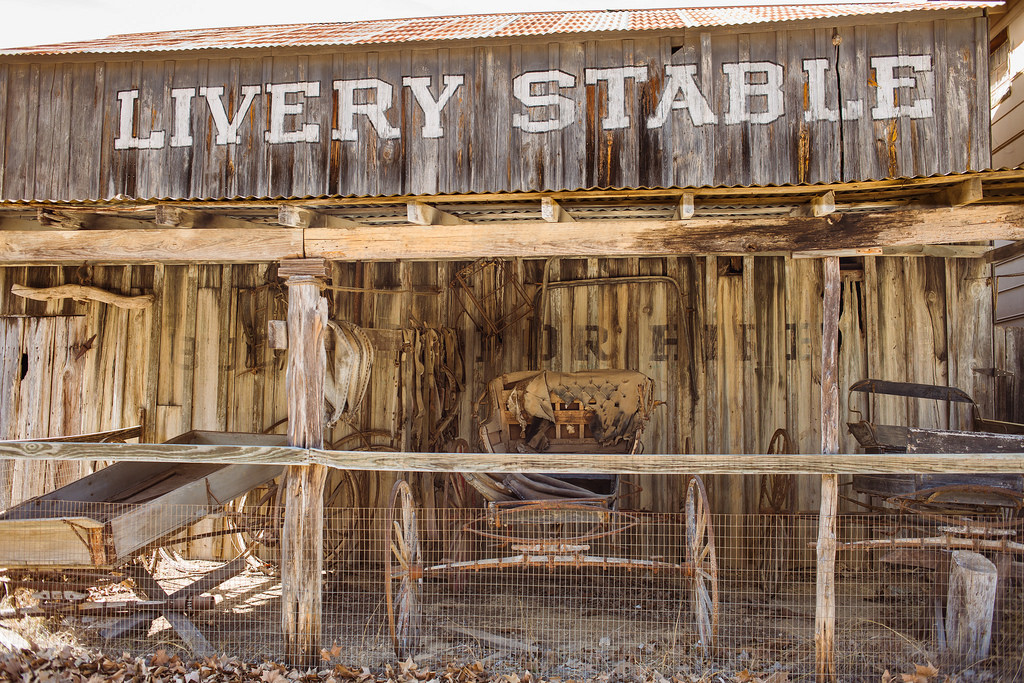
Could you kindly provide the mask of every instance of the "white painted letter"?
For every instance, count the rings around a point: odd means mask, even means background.
[[[912,119],[929,118],[933,115],[932,98],[915,99],[910,105],[896,105],[896,89],[903,87],[910,88],[919,87],[925,92],[931,91],[932,79],[932,63],[930,55],[902,55],[894,57],[871,57],[871,64],[875,72],[875,81],[877,85],[877,106],[872,109],[872,118],[876,120],[895,118],[899,116],[907,116]],[[918,75],[904,76],[897,76],[896,69],[902,67],[913,69]]]
[[[647,66],[632,66],[626,67],[595,69],[585,68],[585,85],[596,85],[600,81],[607,81],[607,114],[602,120],[603,129],[608,130],[626,128],[630,127],[630,118],[625,109],[625,80],[630,77],[637,83],[646,82],[648,75]]]
[[[698,87],[695,79],[697,66],[692,64],[682,65],[666,64],[665,68],[667,79],[655,113],[647,121],[647,128],[651,129],[658,128],[664,125],[673,109],[686,109],[694,126],[717,124],[718,120]]]
[[[396,139],[401,137],[401,131],[389,123],[386,117],[386,112],[392,106],[393,86],[385,81],[373,78],[349,80],[335,80],[332,87],[339,93],[338,129],[332,130],[332,139],[347,141],[358,141],[358,134],[354,120],[356,115],[365,115],[380,139]],[[355,103],[355,91],[374,91],[375,95],[373,102]]]
[[[527,107],[555,106],[558,114],[553,118],[536,121],[531,120],[529,114],[513,114],[512,125],[526,132],[537,133],[563,129],[574,122],[576,111],[576,101],[556,93],[559,87],[575,87],[576,77],[559,70],[527,72],[513,79],[513,95]],[[555,92],[550,92],[550,87],[543,88],[547,93],[533,93],[535,85],[548,85],[556,83]]]
[[[784,102],[782,94],[783,70],[779,64],[764,62],[723,63],[723,72],[728,76],[730,100],[729,109],[725,114],[725,124],[736,124],[747,121],[757,124],[766,124],[776,120],[784,114]],[[762,112],[750,112],[749,101],[750,97],[765,97],[765,107]],[[750,83],[749,76],[755,73],[765,73],[765,82]]]
[[[171,95],[174,102],[174,133],[170,141],[170,147],[178,147],[191,146],[193,142],[191,134],[191,103],[196,94],[196,88],[176,88],[171,90]]]
[[[222,97],[224,90],[224,86],[215,86],[213,87],[199,87],[199,95],[206,98],[217,132],[215,139],[216,145],[239,144],[242,140],[237,134],[238,129],[244,120],[247,111],[256,95],[260,93],[260,86],[242,86],[241,90],[243,98],[234,116],[229,120],[223,104]]]
[[[158,149],[163,147],[165,135],[163,131],[152,131],[149,138],[141,138],[134,135],[133,130],[135,102],[139,97],[139,90],[118,91],[117,96],[120,103],[119,134],[114,143],[114,149]]]
[[[839,113],[837,109],[830,109],[825,103],[825,75],[829,67],[829,60],[823,58],[802,60],[803,70],[807,73],[808,87],[807,108],[804,112],[804,120],[808,122],[825,120],[830,121],[839,121]],[[862,112],[863,103],[859,100],[847,100],[842,111],[844,120],[858,120]]]
[[[422,137],[427,138],[438,138],[443,137],[444,132],[440,122],[440,113],[455,92],[464,82],[464,75],[443,75],[444,88],[438,99],[434,100],[430,92],[431,76],[411,77],[407,76],[403,78],[403,85],[410,88],[417,102],[424,114],[424,125],[422,129]]]
[[[297,94],[307,97],[318,97],[320,93],[320,81],[315,81],[278,84],[266,84],[267,92],[271,95],[270,116],[270,130],[265,132],[265,140],[271,144],[309,142],[319,142],[319,124],[303,123],[299,129],[285,131],[285,116],[302,114],[304,104],[300,97],[297,102],[288,103],[285,97],[289,94]]]

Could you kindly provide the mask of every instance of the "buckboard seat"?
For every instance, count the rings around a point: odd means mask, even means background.
[[[514,453],[537,452],[610,454],[638,453],[642,447],[640,436],[657,402],[653,398],[654,381],[637,371],[612,369],[575,372],[527,371],[504,374],[488,383],[486,406],[489,412],[480,421],[479,431],[484,450],[493,453]],[[609,502],[620,496],[619,477],[613,474],[588,473],[552,475],[511,473],[466,475],[467,480],[489,501],[542,500],[576,499]]]

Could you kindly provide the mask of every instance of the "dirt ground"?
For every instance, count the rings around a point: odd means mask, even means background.
[[[687,596],[684,576],[522,570],[427,578],[423,592],[423,629],[410,680],[442,680],[446,674],[485,680],[530,676],[547,680],[802,681],[814,678],[814,577],[795,572],[769,592],[755,583],[721,581],[717,648],[709,655],[699,647]],[[910,572],[882,575],[875,571],[848,571],[839,584],[837,663],[843,681],[883,681],[887,672],[915,672],[915,666],[936,663],[939,675],[905,680],[997,681],[1021,679],[1023,606],[1019,588],[1001,610],[991,658],[970,668],[948,666],[934,642],[932,586],[927,575]],[[343,679],[333,668],[379,680],[400,677],[388,630],[379,567],[327,577],[324,603],[322,672],[307,680]],[[284,651],[280,625],[280,583],[277,577],[249,570],[218,587],[216,608],[191,614],[192,620],[235,672],[283,660]],[[158,616],[144,627],[113,639],[100,634],[116,620],[112,617],[30,618],[0,622],[2,626],[28,640],[37,659],[58,659],[66,647],[76,654],[71,659],[90,661],[103,653],[125,671],[156,658],[175,658],[190,672],[191,651],[163,616]],[[156,575],[169,592],[195,581],[194,575],[163,564]],[[94,593],[97,600],[125,600],[134,597],[129,582],[110,584]],[[191,561],[185,568],[199,574],[218,565]],[[33,660],[9,645],[10,661]],[[210,669],[199,680],[223,680]],[[32,680],[7,672],[8,680]]]

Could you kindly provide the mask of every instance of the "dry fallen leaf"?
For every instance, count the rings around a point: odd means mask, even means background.
[[[764,679],[764,683],[789,683],[789,673],[784,671],[776,671]]]
[[[902,674],[902,679],[904,683],[927,683],[933,678],[938,676],[939,672],[937,668],[933,666],[930,661],[925,665],[915,665],[915,673]]]

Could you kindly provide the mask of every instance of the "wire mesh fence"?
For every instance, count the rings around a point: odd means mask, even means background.
[[[702,521],[689,512],[647,513],[555,504],[470,508],[422,508],[398,503],[391,508],[329,508],[325,510],[321,642],[323,660],[375,668],[408,656],[426,667],[480,661],[490,671],[529,671],[546,676],[580,679],[637,666],[686,680],[731,680],[780,672],[792,680],[812,680],[815,673],[816,515],[709,515]],[[6,566],[6,594],[0,625],[116,653],[151,654],[162,648],[186,658],[208,651],[254,661],[286,657],[282,628],[281,531],[284,511],[269,498],[256,495],[214,511],[196,506],[122,506],[92,503],[50,502],[0,522],[0,565]],[[837,572],[837,665],[842,680],[880,681],[885,671],[900,672],[928,662],[959,680],[996,681],[1021,679],[1024,671],[1024,592],[1021,588],[1021,556],[1006,533],[955,533],[947,524],[902,511],[891,514],[840,515]],[[979,552],[996,566],[998,579],[988,652],[968,660],[956,653],[948,626],[952,551]],[[215,542],[224,560],[195,559],[198,549]],[[187,525],[205,514],[204,526]]]

